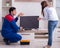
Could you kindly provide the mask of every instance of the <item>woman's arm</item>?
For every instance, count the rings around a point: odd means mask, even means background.
[[[48,16],[49,16],[47,9],[44,9],[43,13],[44,11],[44,15],[43,18],[38,18],[38,20],[48,20]]]
[[[44,12],[43,20],[44,18],[44,20],[48,20],[48,15],[49,17],[48,11],[49,10],[45,8],[43,12]]]

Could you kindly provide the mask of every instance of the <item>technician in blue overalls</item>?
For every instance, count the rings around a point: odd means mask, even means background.
[[[20,29],[16,24],[16,23],[18,19],[18,17],[15,18],[15,20],[13,16],[16,15],[16,8],[15,7],[11,7],[9,10],[9,14],[5,16],[4,21],[2,26],[2,30],[1,35],[2,35],[4,39],[3,39],[6,44],[9,45],[10,43],[14,43],[20,41],[22,38],[22,36],[18,34],[17,33],[19,29],[20,31]],[[22,16],[24,14],[21,13],[17,16]]]

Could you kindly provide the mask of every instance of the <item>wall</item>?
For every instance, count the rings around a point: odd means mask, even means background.
[[[0,0],[0,29],[1,31],[2,21],[2,0]]]
[[[58,27],[60,28],[60,7],[59,3],[60,5],[60,0],[56,0],[56,8],[59,19]]]
[[[13,6],[17,8],[17,13],[23,12],[24,13],[24,16],[40,16],[41,17],[41,5],[40,5],[40,2],[14,2],[14,0],[12,0],[12,6]],[[44,23],[44,21],[41,20],[39,24],[39,27],[41,29],[47,28],[47,25],[45,25],[46,23]],[[21,23],[18,21],[18,26]],[[45,26],[44,26],[45,25]],[[43,26],[43,27],[42,27]]]
[[[60,5],[60,0],[57,0],[56,3],[56,7],[59,18],[60,20],[60,7],[59,3]]]
[[[29,16],[36,15],[40,16],[40,3],[35,3],[29,2],[31,3],[27,2],[23,3],[25,2],[20,3],[22,2],[16,2],[12,5],[17,8],[17,12],[20,13],[18,12],[22,12],[25,13],[23,14],[27,16],[31,15]]]
[[[34,16],[38,15],[36,16],[41,16],[41,9],[40,2],[14,2],[14,0],[12,0],[12,6],[15,6],[17,9],[17,13],[22,12],[23,12],[25,16],[33,16],[36,15]],[[39,28],[42,29],[48,28],[47,27],[47,23],[46,22],[48,21],[43,21],[41,20],[39,24]],[[2,22],[2,8],[0,8],[0,30],[1,28],[2,24],[1,20]],[[0,7],[3,7],[1,6],[2,4],[2,0],[0,0]],[[55,0],[52,1],[54,2],[53,4],[55,7],[56,2],[55,4]],[[18,21],[17,23],[19,26],[20,22],[20,21]],[[43,27],[42,28],[42,26],[43,26]]]

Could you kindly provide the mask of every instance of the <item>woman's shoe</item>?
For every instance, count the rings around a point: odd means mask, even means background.
[[[47,45],[42,48],[51,48],[51,46]]]
[[[4,41],[6,45],[10,45],[10,43],[8,39],[3,39],[3,41]]]

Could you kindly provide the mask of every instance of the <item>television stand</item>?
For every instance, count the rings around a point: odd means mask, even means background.
[[[30,39],[28,38],[33,39],[48,39],[48,31],[47,30],[43,30],[34,29],[30,30],[25,30],[19,33],[24,37],[22,38],[27,38]],[[29,36],[30,36],[30,37],[29,38]]]

